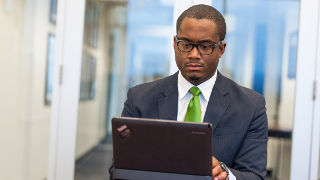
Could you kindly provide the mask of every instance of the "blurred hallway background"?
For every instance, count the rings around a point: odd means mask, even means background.
[[[268,147],[268,173],[270,179],[290,179],[293,125],[295,117],[298,43],[299,33],[299,17],[301,1],[297,0],[205,0],[201,1],[161,0],[85,0],[85,9],[83,13],[83,29],[80,59],[68,59],[81,65],[78,88],[70,90],[70,94],[79,93],[76,117],[76,138],[74,151],[74,180],[108,178],[108,170],[112,155],[111,117],[120,116],[128,88],[138,84],[155,80],[176,72],[173,51],[173,37],[175,33],[175,21],[178,15],[189,6],[196,3],[211,4],[225,16],[227,23],[226,52],[219,65],[220,72],[243,86],[253,89],[265,96],[267,104],[267,112],[269,120],[270,136]],[[59,70],[57,53],[58,45],[62,38],[58,26],[58,12],[57,0],[0,0],[0,52],[1,56],[0,63],[0,98],[0,120],[2,124],[0,128],[0,179],[25,180],[43,180],[48,178],[50,158],[50,142],[52,142],[52,117],[57,117],[52,109],[54,99],[53,91]],[[66,112],[73,113],[67,107]],[[67,135],[64,139],[71,139]]]

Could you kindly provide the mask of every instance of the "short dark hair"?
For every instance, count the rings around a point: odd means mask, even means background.
[[[189,8],[182,13],[178,18],[176,24],[176,33],[178,34],[179,29],[184,18],[186,17],[190,18],[203,19],[207,19],[211,20],[216,24],[217,28],[217,34],[219,35],[220,41],[224,40],[226,32],[226,25],[225,20],[221,13],[217,10],[211,6],[206,5],[202,4],[198,4],[200,5],[195,5]]]

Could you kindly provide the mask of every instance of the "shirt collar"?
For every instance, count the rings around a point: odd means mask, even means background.
[[[217,77],[217,73],[215,73],[211,78],[197,86],[200,89],[205,100],[208,102],[214,85]],[[188,81],[182,76],[180,71],[179,70],[178,77],[178,84],[179,100],[180,100],[185,97],[191,87],[195,86]]]

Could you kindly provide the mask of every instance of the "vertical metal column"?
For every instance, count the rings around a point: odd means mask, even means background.
[[[319,127],[314,126],[319,123],[314,121],[316,121],[314,114],[315,112],[315,101],[313,97],[314,85],[314,81],[316,73],[316,69],[317,55],[319,51],[318,43],[319,41],[319,0],[300,0],[300,14],[299,31],[298,46],[297,69],[296,94],[295,110],[293,130],[291,162],[291,172],[290,176],[291,180],[310,179],[316,179],[313,174],[318,171],[318,164],[313,162],[320,160],[315,158],[315,153],[319,151],[319,145],[312,144],[317,140],[319,144],[319,134],[315,133],[319,131]]]
[[[85,9],[85,0],[59,0],[57,12],[56,51],[54,68],[53,87],[51,120],[50,125],[50,137],[48,175],[48,180],[72,180],[74,176],[75,151],[78,107],[79,97],[80,77],[84,21]]]

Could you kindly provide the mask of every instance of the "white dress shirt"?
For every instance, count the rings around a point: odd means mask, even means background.
[[[178,79],[178,114],[177,119],[179,122],[183,122],[185,118],[186,111],[190,100],[193,96],[189,91],[189,89],[195,86],[188,81],[182,76],[180,71],[179,70]],[[206,81],[197,86],[200,89],[201,93],[199,96],[200,101],[201,113],[201,122],[203,122],[204,117],[209,100],[212,90],[216,80],[216,72],[215,75]]]
[[[177,121],[182,122],[184,121],[189,102],[190,100],[193,96],[189,91],[190,88],[194,86],[182,76],[180,71],[179,70],[178,77],[178,106]],[[217,72],[211,78],[197,86],[201,91],[201,94],[199,95],[201,111],[201,122],[203,122],[204,117],[210,97],[213,88],[216,81],[217,76]],[[229,169],[229,180],[236,180],[236,178]]]

